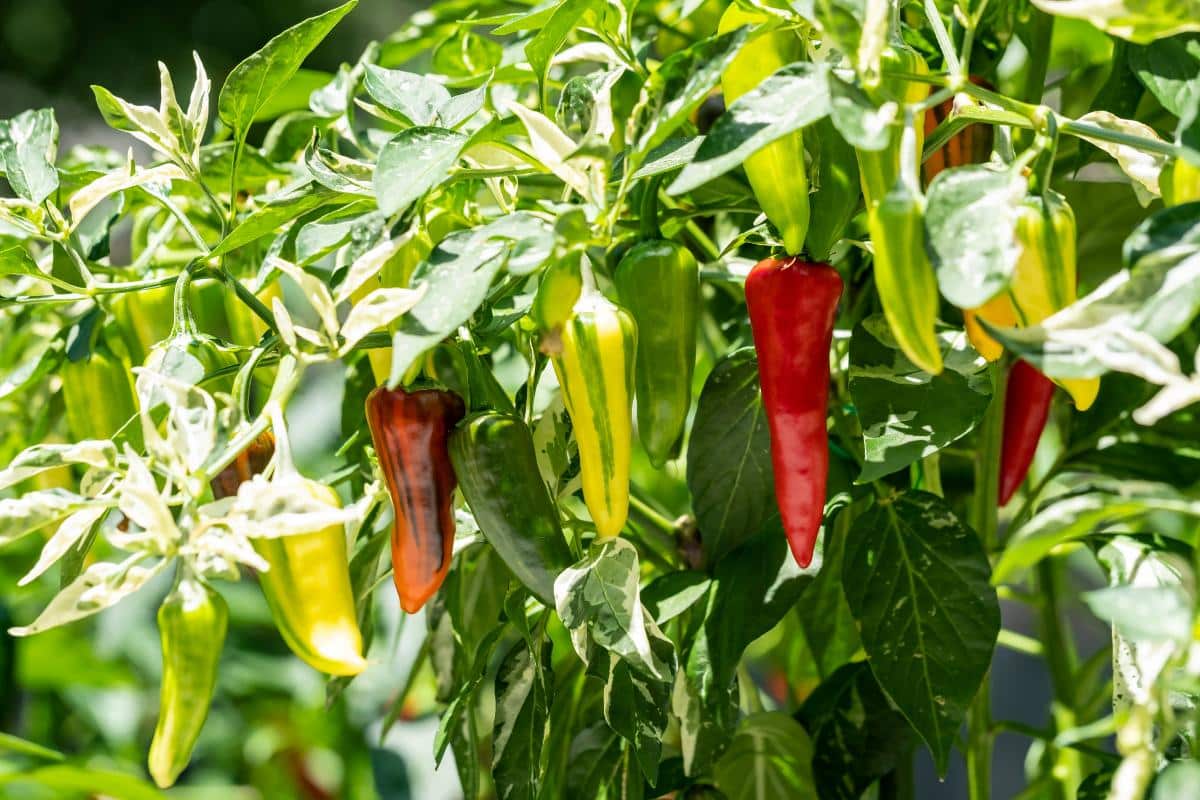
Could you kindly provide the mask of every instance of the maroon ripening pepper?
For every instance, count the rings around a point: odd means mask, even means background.
[[[1026,477],[1048,418],[1055,386],[1053,382],[1025,361],[1016,361],[1009,373],[1006,387],[999,487],[999,505],[1007,504]]]
[[[372,391],[366,402],[366,416],[381,468],[391,496],[395,518],[392,531],[393,577],[402,608],[409,613],[415,613],[440,587],[449,568],[455,528],[452,503],[456,482],[448,451],[448,435],[465,414],[465,404],[457,394],[435,389],[427,389],[408,392],[402,389],[391,390],[381,386]]]
[[[801,568],[810,565],[823,514],[828,466],[826,417],[830,371],[829,354],[837,306],[842,290],[842,279],[830,265],[790,258],[761,260],[748,274],[745,289],[770,437],[776,496],[791,551]]]

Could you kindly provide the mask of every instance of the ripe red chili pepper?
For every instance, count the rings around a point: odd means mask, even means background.
[[[1007,504],[1026,477],[1047,421],[1055,384],[1027,362],[1018,360],[1009,372],[1006,389],[999,489],[999,500],[1001,505]]]
[[[409,392],[378,387],[367,397],[366,414],[374,445],[392,500],[395,519],[392,532],[393,576],[402,608],[409,613],[415,613],[440,588],[449,567],[455,528],[452,505],[456,479],[448,453],[448,435],[465,414],[464,401],[454,393],[433,389]]]
[[[759,370],[759,376],[770,434],[776,496],[792,554],[802,568],[810,564],[824,510],[828,464],[826,417],[830,367],[829,353],[836,310],[842,289],[842,279],[830,265],[792,259],[767,259],[757,264],[748,275],[745,288]]]

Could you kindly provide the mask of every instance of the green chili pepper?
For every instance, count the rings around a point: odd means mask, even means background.
[[[134,447],[141,447],[141,426],[137,423],[138,405],[133,380],[129,365],[115,354],[102,339],[98,337],[87,357],[77,361],[67,361],[61,370],[62,388],[68,431],[77,442],[86,439],[111,439],[121,430]]]
[[[163,669],[159,717],[149,753],[149,770],[157,785],[163,788],[171,786],[187,764],[208,713],[216,683],[219,658],[227,630],[228,612],[224,598],[196,578],[185,576],[163,602],[158,613],[158,624],[162,647]]]
[[[810,216],[806,162],[802,134],[797,130],[771,143],[746,158],[743,166],[759,205],[770,221],[779,231],[787,254],[800,254],[804,244]],[[723,73],[721,82],[726,104],[730,105],[780,68],[802,59],[804,55],[803,43],[792,30],[776,29],[761,33],[746,43]],[[771,19],[766,14],[746,10],[736,5],[730,5],[720,20],[718,32],[723,34],[744,26],[759,26]]]
[[[658,467],[677,456],[691,403],[691,389],[696,353],[696,331],[700,298],[699,273],[697,263],[689,250],[671,241],[659,239],[639,243],[625,254],[615,271],[614,280],[622,303],[632,316],[639,334],[636,357],[637,418],[639,435],[652,464]]]
[[[183,382],[198,385],[217,372],[237,365],[237,357],[213,337],[199,331],[188,301],[191,278],[186,270],[180,276],[175,288],[172,330],[168,337],[153,346],[146,360],[146,366]],[[231,371],[219,379],[207,381],[203,388],[210,392],[219,391],[230,392],[235,374]]]
[[[812,213],[805,244],[810,260],[822,262],[827,261],[833,247],[842,237],[844,231],[858,208],[860,195],[858,165],[854,148],[845,141],[829,118],[825,117],[813,126],[811,139],[816,139],[816,187],[810,198]]]
[[[571,418],[578,447],[584,498],[600,538],[618,536],[628,514],[630,460],[631,456],[633,376],[637,339],[636,324],[629,314],[592,288],[577,302],[571,319],[563,327],[560,352],[552,359],[567,410]]]
[[[902,132],[897,128],[891,135],[891,142],[878,151],[857,150],[857,154],[862,190],[868,209],[874,207],[893,187],[903,170],[901,166],[917,169],[923,146],[924,130],[924,113],[915,120],[915,147],[911,154],[902,154]],[[878,104],[891,101],[907,105],[923,102],[928,93],[928,85],[917,82],[891,77],[889,73],[927,74],[929,68],[922,56],[901,42],[896,41],[886,47],[881,58],[882,79],[878,86],[868,89],[869,98]],[[913,164],[902,165],[902,157]]]
[[[552,262],[541,275],[533,304],[529,313],[539,329],[552,336],[557,336],[563,326],[570,317],[574,306],[582,292],[581,259],[583,254],[578,250],[570,250],[560,258]]]
[[[913,363],[930,374],[939,374],[943,368],[941,352],[936,333],[939,299],[936,277],[925,250],[924,215],[925,201],[916,184],[915,129],[911,121],[904,133],[904,157],[908,163],[893,187],[868,213],[868,225],[874,253],[874,273],[877,291],[887,320],[898,345]]]
[[[554,602],[553,584],[557,575],[574,561],[561,529],[558,510],[540,476],[532,436],[524,421],[510,413],[485,411],[468,418],[455,429],[449,440],[449,453],[459,485],[485,537],[520,581],[544,602],[552,606]]]

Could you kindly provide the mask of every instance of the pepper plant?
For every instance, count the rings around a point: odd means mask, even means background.
[[[294,25],[235,67],[216,92],[199,56],[188,96],[164,66],[157,108],[93,87],[103,120],[132,138],[130,151],[60,146],[54,111],[35,109],[0,122],[0,167],[12,192],[0,200],[1,540],[9,631],[0,660],[52,628],[83,637],[123,599],[153,597],[162,649],[157,728],[101,769],[60,741],[34,741],[18,719],[0,740],[0,788],[157,797],[135,755],[159,787],[191,783],[217,756],[201,734],[211,702],[222,703],[242,588],[260,586],[280,641],[325,680],[330,709],[348,702],[366,671],[389,692],[368,721],[385,734],[403,717],[437,716],[427,759],[452,758],[465,798],[897,798],[934,796],[913,770],[926,757],[940,776],[965,765],[964,796],[980,800],[1006,784],[991,768],[998,735],[1027,737],[1023,797],[1175,800],[1197,794],[1197,525],[1200,268],[1200,47],[1195,6],[1085,0],[822,0],[817,3],[440,0],[314,88],[305,58],[354,6],[354,0]],[[1054,697],[1035,724],[1010,719],[991,681],[998,647],[1045,665]],[[406,672],[378,674],[397,640],[378,631],[396,599],[421,631]],[[328,796],[390,796],[387,778],[348,769]],[[314,796],[234,767],[224,779],[278,796]],[[335,429],[336,444],[301,460],[294,442],[311,427]],[[1111,642],[1087,644],[1077,633],[1085,614],[1111,629]],[[332,404],[294,403],[315,382],[334,385]],[[17,691],[0,668],[0,697]]]

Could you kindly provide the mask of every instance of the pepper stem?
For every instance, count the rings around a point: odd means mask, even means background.
[[[662,180],[661,175],[655,175],[645,184],[640,211],[639,222],[641,240],[652,240],[661,239],[662,235],[658,222],[659,203],[658,202],[659,188]]]
[[[173,299],[173,318],[171,334],[171,338],[182,336],[195,336],[197,332],[195,320],[190,307],[189,298],[190,286],[193,278],[192,269],[195,261],[185,266],[179,275],[176,281]]]

